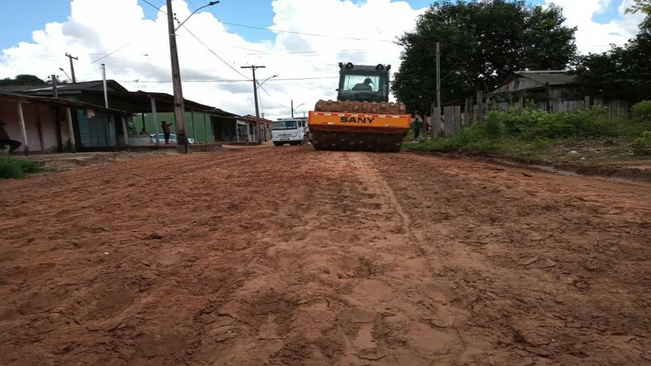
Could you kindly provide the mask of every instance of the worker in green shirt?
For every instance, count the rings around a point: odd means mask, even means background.
[[[415,120],[411,122],[410,129],[411,127],[414,131],[414,137],[417,141],[418,140],[420,132],[422,125],[422,123],[416,115]]]

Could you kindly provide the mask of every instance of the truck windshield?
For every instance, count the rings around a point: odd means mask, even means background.
[[[356,71],[354,72],[347,72],[341,74],[339,87],[338,100],[343,101],[357,101],[384,102],[388,101],[388,83],[386,73],[381,74],[375,71]]]
[[[295,121],[275,121],[274,123],[273,121],[272,129],[275,130],[288,130],[297,129],[297,122]]]
[[[377,92],[380,87],[380,77],[371,75],[370,76],[364,75],[346,75],[344,79],[344,90],[351,91],[368,91]]]

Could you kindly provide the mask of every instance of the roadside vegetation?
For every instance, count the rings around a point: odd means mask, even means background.
[[[410,136],[404,146],[408,149],[435,152],[457,152],[501,156],[512,158],[529,158],[534,160],[577,161],[587,160],[592,161],[607,157],[611,159],[616,156],[617,160],[638,159],[645,157],[651,158],[651,101],[644,101],[633,106],[633,119],[610,120],[604,107],[592,107],[581,109],[571,113],[550,113],[529,107],[520,111],[514,109],[508,112],[492,111],[487,114],[483,123],[464,128],[458,134],[444,138],[426,138],[416,142],[410,141]]]
[[[43,167],[37,162],[29,160],[18,159],[7,155],[0,155],[0,179],[15,179],[22,178],[29,174],[38,173],[44,171]]]

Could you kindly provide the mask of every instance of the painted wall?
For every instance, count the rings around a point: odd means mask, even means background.
[[[60,119],[60,131],[63,148],[69,147],[69,135],[67,123],[65,119],[65,107],[39,103],[23,103],[22,105],[27,137],[27,144],[32,152],[40,151],[47,152],[54,152],[58,150],[57,131],[56,119]],[[5,129],[12,140],[20,141],[23,145],[17,151],[24,151],[25,145],[20,125],[17,106],[17,102],[9,101],[0,101],[0,120],[6,123]]]
[[[198,142],[213,142],[215,141],[213,129],[210,120],[210,115],[199,112],[194,112],[194,124],[192,118],[192,113],[188,112],[185,114],[186,126],[186,132],[187,136],[193,138]],[[176,134],[176,125],[174,115],[174,113],[157,113],[158,128],[158,132],[162,134],[161,122],[164,120],[174,123],[171,127],[172,133]],[[151,134],[156,133],[156,126],[153,120],[153,114],[149,113],[145,113],[145,126],[147,131]],[[138,114],[133,116],[133,120],[137,128],[138,133],[140,132],[143,126],[142,115]]]

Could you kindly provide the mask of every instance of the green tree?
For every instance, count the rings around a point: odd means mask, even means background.
[[[446,102],[463,99],[474,95],[477,90],[492,92],[512,71],[540,69],[564,69],[577,53],[573,37],[577,29],[563,26],[565,19],[560,8],[554,5],[544,8],[540,6],[529,6],[523,1],[490,0],[465,2],[461,1],[437,0],[417,21],[415,32],[403,34],[398,43],[403,46],[400,69],[395,76],[392,88],[397,98],[406,104],[410,112],[427,110],[436,93],[435,44],[440,41],[441,57],[441,79],[442,101]]]
[[[609,51],[599,54],[591,54],[578,58],[574,72],[577,76],[577,80],[585,94],[606,99],[622,99],[632,101],[638,101],[651,98],[651,33],[644,30],[622,47],[614,46]]]
[[[0,86],[19,86],[26,85],[24,86],[39,85],[44,85],[47,83],[41,79],[36,76],[27,74],[20,74],[13,79],[9,78],[1,79],[0,82]]]
[[[647,30],[651,30],[651,0],[634,0],[634,4],[626,10],[626,13],[636,13],[640,12],[645,14],[645,18],[640,25],[640,27]]]

